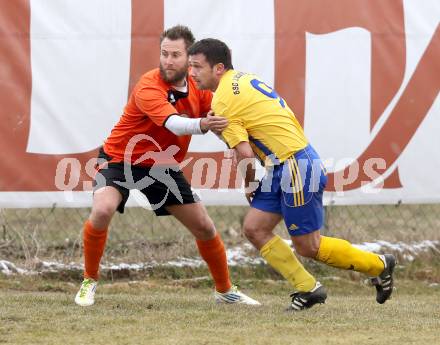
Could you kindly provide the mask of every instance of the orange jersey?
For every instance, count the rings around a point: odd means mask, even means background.
[[[104,151],[112,158],[111,162],[119,162],[123,161],[148,166],[159,163],[166,164],[180,163],[184,158],[187,152],[191,137],[190,135],[182,136],[177,136],[163,126],[167,118],[173,114],[184,114],[192,118],[204,117],[210,109],[212,96],[212,92],[198,90],[192,78],[188,76],[187,81],[187,94],[175,90],[160,77],[159,69],[157,68],[143,75],[135,86],[124,109],[124,112],[119,121],[112,130],[110,135],[104,143]],[[170,162],[169,152],[174,155]],[[141,158],[142,162],[136,162]],[[164,152],[169,148],[168,152]]]

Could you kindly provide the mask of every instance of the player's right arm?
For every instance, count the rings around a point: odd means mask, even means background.
[[[203,134],[211,130],[216,131],[223,130],[227,125],[227,120],[224,118],[216,116],[211,116],[204,118],[190,118],[184,114],[178,114],[176,109],[168,100],[167,92],[159,86],[150,86],[140,89],[136,94],[135,99],[137,107],[153,121],[157,125],[166,127],[169,130],[176,135],[180,136],[184,135]]]
[[[164,124],[165,127],[176,135],[203,134],[210,130],[216,133],[221,131],[227,127],[228,122],[226,118],[215,116],[208,116],[204,118],[199,118],[195,119],[187,117],[180,115],[175,114],[168,117]]]
[[[255,176],[255,155],[249,142],[248,133],[241,119],[232,117],[230,120],[228,125],[221,135],[224,142],[232,149],[234,149],[237,159],[237,167],[241,174],[244,180],[245,192],[246,198],[250,204],[254,193],[257,186]]]
[[[242,141],[234,147],[237,159],[238,168],[241,174],[244,179],[245,193],[247,199],[250,205],[256,188],[258,186],[257,182],[255,178],[255,155],[248,141]]]

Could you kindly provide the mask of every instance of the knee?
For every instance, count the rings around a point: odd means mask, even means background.
[[[245,222],[243,225],[243,233],[248,240],[252,243],[253,243],[259,238],[258,234],[259,228],[254,224],[250,222]]]
[[[308,242],[294,241],[294,247],[296,252],[301,256],[314,259],[317,256],[319,248],[319,243],[313,242]]]
[[[202,240],[206,240],[210,239],[214,237],[216,233],[214,224],[210,217],[201,217],[195,225],[192,231],[196,238]]]
[[[99,203],[99,204],[93,206],[91,217],[90,215],[90,220],[95,228],[107,228],[116,210],[114,206],[110,204],[106,203]]]

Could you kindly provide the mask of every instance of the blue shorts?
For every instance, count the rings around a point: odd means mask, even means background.
[[[299,151],[282,163],[266,169],[266,174],[260,182],[250,206],[263,211],[282,214],[288,231],[291,236],[295,236],[307,234],[319,230],[322,226],[324,221],[323,202],[322,203],[323,192],[327,183],[326,171],[319,156],[312,146],[308,145],[307,147]]]

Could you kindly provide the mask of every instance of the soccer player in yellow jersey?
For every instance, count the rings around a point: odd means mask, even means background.
[[[308,141],[293,112],[282,98],[270,87],[254,75],[235,71],[232,65],[230,51],[226,44],[216,39],[202,39],[189,48],[190,72],[199,89],[207,89],[215,92],[211,105],[215,115],[227,117],[229,125],[222,133],[222,138],[230,148],[235,149],[238,160],[258,158],[266,169],[266,174],[253,192],[251,186],[255,179],[254,165],[248,164],[242,171],[245,181],[246,195],[251,207],[244,220],[243,231],[250,242],[256,247],[267,262],[280,273],[295,288],[289,310],[300,310],[309,308],[318,303],[324,303],[327,295],[323,286],[304,268],[286,242],[272,232],[275,227],[283,218],[297,253],[334,267],[362,272],[370,276],[376,288],[376,301],[381,304],[390,298],[393,288],[393,272],[396,262],[393,254],[379,255],[358,249],[345,240],[320,235],[320,229],[323,224],[323,207],[322,198],[327,179],[325,169],[318,155]]]

